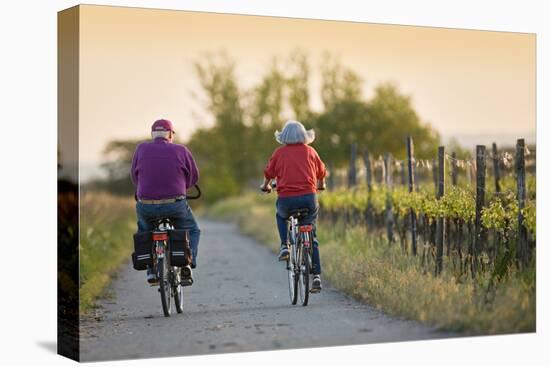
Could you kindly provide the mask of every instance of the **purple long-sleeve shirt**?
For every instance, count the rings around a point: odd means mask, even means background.
[[[195,185],[198,179],[198,169],[191,153],[188,148],[182,145],[170,143],[167,139],[157,137],[154,141],[141,143],[136,149],[133,158],[131,170],[131,175],[133,183],[137,186],[137,195],[139,199],[157,200],[160,199],[172,198],[186,194],[187,189]]]

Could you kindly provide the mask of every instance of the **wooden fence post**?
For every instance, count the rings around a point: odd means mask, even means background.
[[[436,165],[437,160],[436,159],[432,159],[431,161],[432,167],[432,174],[434,186],[434,193],[437,194],[438,190],[438,174],[437,163]]]
[[[388,240],[390,244],[394,242],[393,233],[393,225],[394,221],[392,207],[392,157],[390,153],[386,153],[384,160],[384,167],[386,183],[386,224]]]
[[[471,187],[472,183],[472,171],[471,162],[468,160],[466,163],[465,172],[466,170],[466,180],[467,182]]]
[[[415,183],[415,176],[414,147],[413,140],[411,136],[407,136],[407,152],[408,174],[408,188],[410,194],[414,191]],[[413,208],[410,208],[410,222],[411,228],[412,246],[412,250],[413,256],[417,256],[417,226],[416,213]]]
[[[436,275],[440,274],[443,268],[443,249],[445,233],[445,218],[441,216],[437,217],[436,240]],[[445,149],[442,145],[438,149],[438,173],[437,177],[438,179],[437,192],[436,190],[437,199],[440,200],[443,198],[445,190]]]
[[[500,183],[499,184],[500,178],[500,169],[498,155],[498,151],[496,143],[493,142],[492,145],[493,165],[493,169],[495,184],[495,190],[496,194],[501,192]]]
[[[357,149],[357,145],[356,143],[352,143],[350,153],[350,164],[348,172],[348,188],[354,187],[356,184],[357,173],[356,164]]]
[[[475,234],[473,246],[473,256],[472,273],[475,274],[477,269],[477,262],[478,256],[483,246],[483,228],[481,220],[481,213],[485,203],[485,191],[486,187],[485,183],[486,175],[486,147],[483,145],[476,145],[476,202],[475,223]]]
[[[400,170],[401,184],[403,186],[407,185],[407,177],[405,169],[405,163],[404,161],[399,163]]]
[[[451,159],[451,171],[452,185],[455,186],[457,185],[458,169],[457,170],[456,153],[454,152],[452,152]]]
[[[500,181],[501,174],[500,173],[500,160],[498,154],[497,144],[494,141],[492,144],[492,155],[493,171],[495,188],[495,192],[497,195],[501,192]],[[492,261],[495,262],[498,256],[499,250],[499,245],[501,241],[501,236],[500,232],[496,231],[493,237],[492,253]]]
[[[525,166],[525,144],[524,139],[517,139],[516,150],[515,165],[517,180],[518,215],[518,232],[517,255],[518,262],[522,267],[526,266],[528,261],[527,230],[524,223],[524,217],[522,211],[525,207],[526,193]]]
[[[366,175],[367,195],[367,202],[366,215],[367,227],[369,230],[373,228],[374,224],[371,195],[372,191],[372,178],[373,180],[372,164],[368,150],[365,150],[363,157],[366,170]]]
[[[460,258],[461,254],[460,244],[457,243],[458,233],[458,220],[456,219],[453,221],[454,225],[454,232],[451,231],[451,219],[448,218],[446,222],[447,230],[447,256],[452,256],[451,251],[452,246],[451,241],[454,240],[454,246]],[[451,182],[453,187],[457,186],[458,182],[458,168],[457,157],[456,152],[453,151],[451,155]],[[454,233],[453,239],[451,238]]]

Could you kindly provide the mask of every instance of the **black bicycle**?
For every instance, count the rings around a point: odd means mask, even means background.
[[[287,221],[287,244],[289,251],[289,257],[286,261],[286,267],[288,274],[289,296],[292,305],[296,305],[299,295],[301,304],[304,306],[308,305],[310,293],[317,293],[320,291],[312,289],[312,280],[309,275],[312,274],[312,257],[314,233],[313,234],[314,226],[311,224],[305,224],[301,221],[309,215],[309,209],[305,208],[299,208],[291,211]],[[276,183],[271,183],[269,188],[260,188],[261,191],[269,193],[276,187]],[[325,190],[324,181],[318,188],[318,190]]]
[[[306,208],[300,209],[292,210],[287,221],[287,244],[289,251],[289,257],[286,262],[286,266],[288,273],[289,296],[292,304],[296,304],[299,296],[302,305],[307,306],[309,299],[309,294],[314,292],[311,286],[310,274],[312,273],[312,258],[313,224],[302,224],[301,220],[309,215],[309,210]]]
[[[174,240],[173,235],[176,231],[169,218],[156,218],[153,223],[155,228],[152,233],[153,243],[152,252],[152,271],[157,275],[158,283],[150,284],[157,287],[160,294],[163,312],[165,317],[170,317],[172,308],[170,304],[173,297],[177,313],[183,313],[184,287],[182,283],[182,266],[176,266],[171,264],[171,258],[189,255],[179,250],[177,251],[171,248],[170,244]],[[187,200],[192,200],[197,199],[202,195],[199,187],[195,185],[197,194],[185,196]],[[188,231],[184,231],[184,237],[182,240],[189,245],[189,235]],[[186,251],[190,252],[189,247]]]

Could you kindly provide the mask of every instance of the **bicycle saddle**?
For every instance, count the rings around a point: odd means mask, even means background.
[[[309,213],[309,209],[307,208],[302,208],[298,209],[295,209],[290,211],[289,215],[295,218],[300,219],[307,216]]]

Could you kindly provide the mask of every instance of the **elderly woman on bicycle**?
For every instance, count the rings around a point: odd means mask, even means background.
[[[307,208],[309,213],[301,222],[305,224],[315,224],[319,208],[316,192],[325,188],[326,168],[315,149],[308,145],[314,141],[315,135],[313,130],[308,130],[298,121],[288,120],[281,132],[275,131],[275,137],[277,142],[282,145],[274,151],[264,171],[264,182],[260,187],[262,191],[271,192],[272,188],[271,181],[275,179],[278,196],[276,204],[276,221],[281,242],[281,246],[279,254],[279,261],[286,261],[290,255],[287,244],[287,230],[286,221],[292,210]],[[318,242],[314,237],[312,258],[313,274],[312,291],[321,291],[321,269]]]

